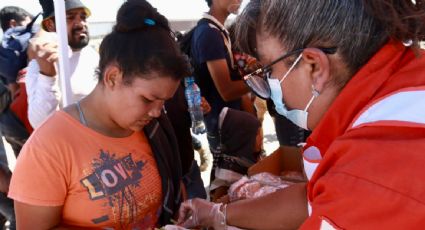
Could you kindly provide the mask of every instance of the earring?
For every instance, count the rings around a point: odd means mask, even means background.
[[[313,85],[312,87],[312,93],[314,97],[318,97],[320,94],[320,92],[315,89]]]

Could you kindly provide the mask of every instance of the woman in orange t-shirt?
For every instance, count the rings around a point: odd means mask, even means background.
[[[15,201],[17,225],[19,229],[86,228],[119,229],[150,229],[170,223],[181,201],[180,181],[181,177],[180,161],[174,134],[168,120],[163,112],[164,101],[172,97],[182,78],[190,73],[186,59],[181,53],[171,34],[167,19],[161,15],[145,0],[129,0],[124,3],[118,11],[116,24],[112,32],[105,37],[100,46],[100,60],[98,72],[99,82],[93,91],[86,97],[54,114],[34,132],[25,145],[18,160],[12,179],[9,194]]]

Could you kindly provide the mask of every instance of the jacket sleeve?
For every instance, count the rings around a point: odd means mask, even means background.
[[[29,63],[26,78],[26,88],[28,96],[28,117],[29,121],[33,128],[37,128],[44,120],[58,108],[59,103],[60,93],[59,89],[57,85],[57,77],[50,77],[40,74],[39,70],[39,66],[36,60],[31,60]]]
[[[171,219],[173,219],[178,211],[180,204],[182,200],[181,181],[182,176],[180,156],[175,134],[172,126],[166,114],[162,113],[161,116],[149,123],[144,129],[145,133],[149,140],[157,165],[161,178],[163,193],[163,201],[162,210],[158,222],[161,226],[166,225],[171,223]]]

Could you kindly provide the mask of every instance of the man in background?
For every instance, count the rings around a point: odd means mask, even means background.
[[[29,62],[26,83],[28,95],[28,117],[32,126],[36,128],[52,113],[62,106],[60,102],[61,97],[57,79],[65,76],[59,76],[55,64],[58,59],[58,50],[56,30],[56,26],[54,18],[54,9],[53,0],[39,0],[43,10],[43,17],[42,26],[43,30],[31,41],[28,51]],[[99,60],[99,56],[97,52],[89,46],[89,35],[87,18],[91,15],[90,10],[79,0],[66,0],[65,4],[68,39],[68,44],[71,52],[69,58],[70,70],[70,74],[71,90],[72,94],[71,103],[75,103],[85,96],[90,93],[97,83],[95,73]],[[88,73],[92,75],[92,79],[86,77]]]

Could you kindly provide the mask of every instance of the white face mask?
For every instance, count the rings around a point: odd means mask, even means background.
[[[304,129],[308,130],[307,123],[308,115],[307,111],[314,99],[319,95],[317,91],[313,90],[313,95],[304,110],[295,109],[291,110],[287,109],[283,102],[283,95],[281,85],[283,81],[289,74],[299,61],[301,60],[302,55],[301,53],[294,63],[280,81],[277,79],[269,77],[267,80],[271,90],[271,98],[275,106],[276,112],[285,117],[289,120],[298,126]]]

